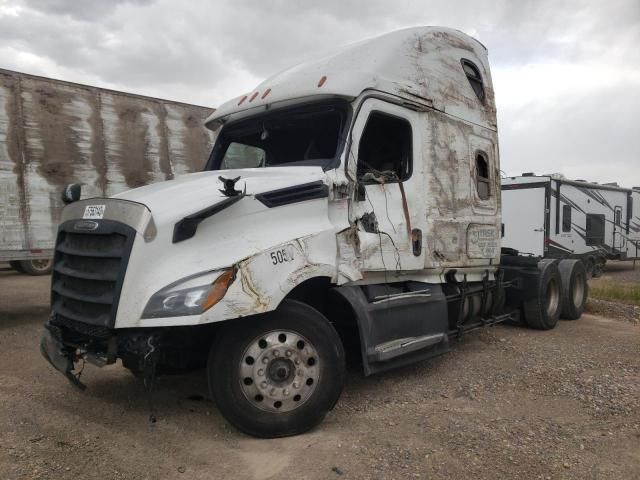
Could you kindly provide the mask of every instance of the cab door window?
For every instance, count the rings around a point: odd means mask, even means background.
[[[369,116],[359,144],[358,152],[357,175],[359,182],[366,184],[405,181],[411,176],[412,166],[412,136],[411,125],[407,120],[380,112],[373,111]]]

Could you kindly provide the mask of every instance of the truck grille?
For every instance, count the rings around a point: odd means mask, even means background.
[[[75,229],[76,225],[86,221],[72,220],[61,225],[57,235],[52,280],[52,309],[58,319],[58,323],[79,322],[96,326],[107,327],[114,326],[120,294],[132,245],[135,238],[135,230],[125,224],[109,220],[96,220],[97,227],[91,231],[80,231]]]

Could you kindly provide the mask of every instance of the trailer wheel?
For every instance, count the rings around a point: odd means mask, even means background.
[[[560,260],[558,267],[561,276],[563,289],[563,297],[561,313],[561,318],[569,320],[575,320],[580,318],[584,310],[588,294],[588,287],[586,271],[581,261],[570,259]]]
[[[523,308],[524,318],[527,325],[532,328],[546,330],[554,328],[557,324],[560,314],[562,306],[562,281],[556,262],[543,260],[539,263],[540,273],[538,286],[535,298],[523,302]]]
[[[601,277],[604,271],[605,263],[606,263],[606,259],[602,257],[599,257],[595,260],[594,264],[592,276],[593,278],[597,278]]]
[[[210,351],[208,365],[208,377],[211,394],[224,417],[232,424],[244,432],[257,437],[270,438],[289,436],[305,432],[319,423],[337,402],[343,387],[345,375],[344,353],[341,341],[335,329],[321,313],[306,304],[291,300],[285,300],[276,311],[249,319],[244,319],[230,324],[220,331]]]
[[[24,273],[23,269],[22,271],[22,266],[20,261],[15,261],[15,260],[9,262],[11,268],[16,271],[22,273]]]
[[[53,261],[50,257],[45,259],[39,259],[20,261],[21,271],[29,275],[37,276],[42,275],[47,275],[51,273],[53,265]]]

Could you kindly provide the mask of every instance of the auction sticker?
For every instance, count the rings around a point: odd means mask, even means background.
[[[82,219],[102,219],[105,211],[106,205],[89,205],[85,207],[84,213]]]

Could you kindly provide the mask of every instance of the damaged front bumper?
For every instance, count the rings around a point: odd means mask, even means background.
[[[53,367],[59,371],[69,380],[71,384],[83,390],[87,388],[79,379],[79,375],[74,374],[74,370],[76,357],[76,349],[63,343],[62,334],[60,330],[57,326],[47,323],[40,342],[40,351],[43,356]]]
[[[77,372],[76,368],[77,362],[87,362],[99,367],[115,363],[119,356],[128,368],[135,370],[143,370],[143,361],[149,357],[147,350],[150,339],[154,337],[154,332],[120,332],[116,330],[103,327],[98,327],[84,323],[58,319],[54,313],[45,325],[40,344],[40,351],[43,356],[55,369],[59,371],[75,386],[83,390],[87,387],[79,379],[81,370]]]
[[[86,387],[79,379],[84,361],[99,367],[115,363],[120,358],[123,366],[144,379],[154,378],[157,366],[165,370],[186,370],[200,367],[205,365],[211,338],[206,328],[168,327],[136,329],[117,329],[85,323],[57,316],[54,312],[45,325],[40,344],[40,350],[43,356],[55,369],[59,371],[75,386],[81,389]]]

